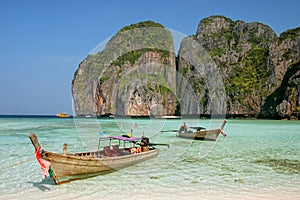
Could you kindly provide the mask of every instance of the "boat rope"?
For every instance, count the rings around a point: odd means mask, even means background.
[[[31,158],[23,161],[20,161],[5,167],[1,168],[0,167],[0,172],[8,169],[22,164],[29,162],[35,159]]]

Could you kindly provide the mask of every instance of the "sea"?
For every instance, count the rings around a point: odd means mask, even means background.
[[[300,121],[241,119],[228,119],[224,130],[227,136],[220,135],[216,141],[202,141],[178,138],[175,131],[185,122],[189,126],[199,126],[209,129],[221,127],[223,119],[180,119],[98,118],[65,118],[45,117],[3,116],[0,119],[0,199],[105,199],[109,200],[124,199],[172,199],[176,200],[207,199],[300,199]],[[97,149],[98,138],[107,135],[120,135],[129,133],[136,137],[147,136],[160,150],[158,156],[115,172],[86,179],[78,180],[56,186],[50,177],[44,178],[42,171],[35,157],[33,146],[28,136],[32,133],[36,134],[43,149],[48,151],[63,152],[63,144],[68,143],[68,152],[75,152]]]

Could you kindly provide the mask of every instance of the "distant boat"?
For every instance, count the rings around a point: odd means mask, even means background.
[[[156,145],[167,145],[165,144],[157,144],[149,143],[149,139],[145,137],[140,138],[124,136],[115,136],[99,137],[99,143],[98,150],[91,152],[67,153],[67,144],[64,144],[63,153],[56,153],[47,151],[42,149],[35,134],[30,134],[29,137],[35,149],[36,157],[43,171],[45,178],[48,172],[50,176],[56,184],[60,184],[79,179],[91,177],[116,171],[122,168],[151,158],[157,155],[160,150],[154,147]],[[122,140],[124,144],[121,144]]]
[[[161,119],[180,119],[183,117],[179,116],[157,116],[154,118]]]
[[[225,137],[226,137],[226,135],[223,130],[227,121],[225,119],[219,129],[215,129],[207,130],[205,128],[201,127],[186,127],[182,126],[178,129],[180,130],[163,130],[159,132],[177,132],[177,136],[179,137],[197,140],[202,140],[215,141],[218,137],[220,133]]]
[[[179,129],[177,134],[179,137],[192,139],[197,140],[204,140],[215,141],[218,137],[220,133],[225,137],[226,137],[226,135],[223,130],[227,121],[225,119],[219,129],[205,130],[205,128],[201,127],[190,127],[186,130],[185,131],[183,126]],[[191,130],[192,129],[194,130]]]
[[[60,113],[56,114],[56,117],[61,118],[70,118],[71,116],[69,114],[65,113]]]

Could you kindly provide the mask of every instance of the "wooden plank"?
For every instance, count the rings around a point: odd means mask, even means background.
[[[36,151],[40,146],[39,142],[36,135],[37,134],[30,134],[29,137]]]

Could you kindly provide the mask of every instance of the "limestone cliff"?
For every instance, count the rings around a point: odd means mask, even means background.
[[[299,28],[282,33],[279,39],[272,29],[266,25],[259,23],[246,23],[240,20],[234,21],[223,16],[213,16],[208,18],[203,19],[199,24],[196,35],[192,36],[207,52],[217,65],[225,86],[227,107],[226,115],[251,115],[256,117],[271,118],[288,118],[299,104],[299,61],[300,57],[299,50]],[[178,70],[183,73],[188,80],[192,80],[191,83],[200,103],[200,113],[210,112],[209,110],[211,106],[208,102],[209,93],[206,79],[194,70],[194,66],[183,58],[179,56],[179,61]],[[181,47],[182,49],[186,48],[183,43]]]
[[[295,28],[297,29],[288,30],[284,32],[275,40],[271,43],[270,48],[270,58],[269,62],[274,66],[274,72],[270,78],[271,82],[270,83],[274,85],[273,90],[269,93],[264,105],[263,105],[259,114],[259,117],[264,118],[289,118],[294,117],[294,113],[299,112],[300,100],[300,28]]]
[[[209,18],[203,19],[200,23],[195,37],[199,40],[200,44],[205,48],[218,66],[223,79],[226,90],[227,98],[227,114],[248,114],[257,115],[263,103],[266,94],[270,93],[267,83],[273,69],[268,66],[268,49],[271,42],[276,38],[276,34],[267,26],[260,23],[246,23],[242,21],[232,21],[232,20],[222,16],[214,16]]]
[[[240,20],[234,21],[223,16],[211,16],[200,21],[196,34],[185,38],[181,43],[177,58],[175,55],[172,34],[160,24],[151,21],[143,22],[124,27],[110,39],[103,50],[84,59],[75,73],[72,84],[72,88],[75,110],[77,115],[107,115],[111,114],[120,115],[138,116],[187,114],[192,115],[225,115],[229,116],[240,115],[267,118],[292,118],[299,109],[300,73],[300,28],[285,31],[278,37],[270,27],[259,22],[247,23]]]
[[[175,113],[176,105],[176,98],[173,94],[175,87],[174,75],[175,67],[175,57],[173,40],[170,32],[161,25],[151,21],[147,21],[125,27],[110,39],[104,50],[94,55],[88,56],[80,65],[73,79],[73,93],[76,115],[109,115],[107,114],[138,116],[163,115],[171,115]]]

